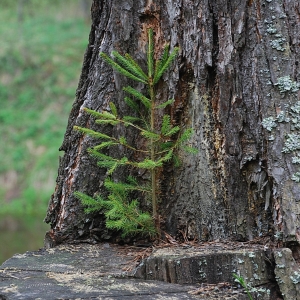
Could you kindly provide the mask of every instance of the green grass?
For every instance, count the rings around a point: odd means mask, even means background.
[[[69,0],[60,1],[56,0],[28,0],[24,6],[22,22],[18,21],[17,14],[17,5],[20,1],[10,1],[0,0],[0,38],[1,42],[0,53],[0,134],[1,138],[0,149],[1,153],[0,174],[0,221],[7,215],[14,217],[23,218],[45,215],[49,198],[54,190],[58,164],[59,148],[62,142],[67,123],[69,113],[74,99],[83,59],[84,52],[88,43],[88,38],[90,26],[80,11],[81,7],[79,1]]]

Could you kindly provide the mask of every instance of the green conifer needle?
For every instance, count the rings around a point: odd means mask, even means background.
[[[112,55],[115,57],[117,62],[129,72],[142,80],[147,80],[147,77],[142,70],[137,64],[130,56],[126,56],[124,57],[121,55],[116,51],[112,51]]]
[[[151,27],[148,31],[148,46],[147,57],[148,73],[148,77],[151,78],[152,78],[153,74],[154,54],[154,47],[153,34],[153,30]]]
[[[113,60],[104,53],[100,53],[100,56],[116,70],[123,75],[127,77],[136,81],[143,82],[141,83],[147,84],[147,81],[136,76],[131,73],[125,69],[123,68]]]
[[[164,102],[156,107],[158,109],[162,109],[168,106],[168,105],[172,105],[173,104],[175,100],[173,99],[169,99],[169,100]]]
[[[155,78],[154,76],[153,84],[156,84],[159,80],[165,71],[168,69],[175,58],[178,52],[179,52],[179,48],[177,47],[175,47],[171,54],[166,61],[157,72]]]

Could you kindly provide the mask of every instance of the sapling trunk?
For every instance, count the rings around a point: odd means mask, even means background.
[[[147,54],[148,76],[148,80],[150,99],[151,103],[150,120],[150,131],[155,133],[155,95],[153,79],[154,54],[153,31],[153,30],[149,28],[148,35],[148,49]],[[159,234],[160,228],[157,212],[157,201],[156,178],[156,167],[151,170],[151,176],[152,198],[152,215],[155,223],[155,227]],[[150,140],[151,161],[156,161],[155,148],[155,142],[153,136]]]
[[[152,209],[153,213],[152,213],[155,224],[155,228],[160,236],[160,224],[157,211],[157,195],[156,174],[156,170],[154,167],[151,171],[151,176],[152,198]],[[149,89],[151,104],[150,128],[150,129],[153,133],[155,130],[155,95],[154,88],[152,80],[152,78],[149,78]],[[151,160],[154,161],[156,160],[156,155],[155,142],[153,138],[151,138],[150,141],[151,156]]]

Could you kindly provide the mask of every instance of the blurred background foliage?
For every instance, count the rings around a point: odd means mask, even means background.
[[[0,51],[0,149],[1,153],[0,174],[0,264],[15,253],[21,253],[27,250],[36,250],[43,246],[43,238],[48,226],[43,223],[49,199],[54,190],[58,166],[59,148],[62,142],[71,106],[74,99],[90,28],[90,12],[91,0],[0,0],[0,38],[1,42]]]

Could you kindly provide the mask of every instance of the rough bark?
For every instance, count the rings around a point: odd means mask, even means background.
[[[82,191],[91,195],[101,192],[105,171],[97,167],[95,162],[85,152],[95,141],[72,131],[74,125],[94,127],[93,121],[80,110],[84,107],[99,110],[107,109],[110,100],[124,111],[122,87],[126,85],[126,79],[115,73],[99,57],[99,51],[109,53],[114,49],[122,53],[129,53],[143,64],[145,55],[147,27],[154,29],[158,54],[165,43],[180,47],[180,54],[172,69],[164,77],[161,83],[161,95],[167,99],[175,97],[175,104],[171,112],[173,121],[183,126],[191,126],[196,130],[191,143],[200,150],[197,156],[183,156],[182,168],[166,167],[162,174],[163,191],[159,210],[165,222],[165,230],[173,235],[183,234],[199,240],[232,239],[243,241],[280,232],[284,242],[298,242],[300,185],[291,178],[297,166],[291,163],[291,154],[282,154],[285,135],[291,131],[291,122],[281,122],[274,130],[274,140],[270,141],[270,134],[260,123],[269,116],[276,117],[280,111],[288,110],[286,104],[293,105],[297,101],[298,93],[281,92],[276,84],[281,77],[288,76],[295,82],[299,76],[299,34],[300,2],[292,0],[251,0],[247,1],[227,0],[208,1],[168,0],[126,0],[122,1],[94,0],[92,7],[92,27],[79,84],[64,140],[60,149],[66,153],[61,157],[56,189],[50,201],[46,219],[52,229],[46,234],[46,244],[53,245],[65,240],[70,241],[89,238],[99,240],[111,238],[111,234],[105,229],[103,215],[85,215],[79,202],[73,195],[73,191]],[[134,139],[133,133],[128,132],[129,136]]]

